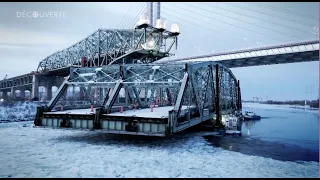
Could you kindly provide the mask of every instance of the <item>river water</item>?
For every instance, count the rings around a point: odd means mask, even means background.
[[[318,111],[299,108],[295,108],[287,106],[268,105],[251,103],[243,103],[243,111],[251,110],[262,117],[260,121],[245,121],[242,125],[242,137],[231,137],[209,136],[205,136],[206,140],[210,142],[214,146],[220,147],[232,151],[236,151],[244,154],[264,157],[286,161],[319,161],[319,140]]]

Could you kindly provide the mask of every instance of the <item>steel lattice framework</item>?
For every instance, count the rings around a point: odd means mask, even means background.
[[[231,71],[224,66],[213,62],[205,62],[201,63],[193,63],[169,65],[167,64],[134,64],[110,65],[97,68],[90,67],[73,69],[70,75],[60,87],[55,96],[42,111],[50,113],[44,117],[62,117],[59,115],[50,114],[51,111],[61,111],[59,107],[64,106],[62,111],[67,110],[94,108],[103,108],[95,114],[92,127],[100,129],[102,122],[114,120],[111,114],[119,111],[119,107],[123,107],[126,110],[151,108],[149,106],[156,103],[159,107],[173,107],[173,109],[163,114],[163,118],[146,120],[150,123],[155,123],[166,124],[166,134],[171,134],[177,132],[201,122],[216,119],[221,120],[222,115],[231,114],[235,114],[241,111],[241,96],[239,83]],[[79,93],[75,93],[70,97],[66,99],[66,94],[70,88],[78,87],[85,97],[82,97]],[[41,117],[40,113],[35,123],[39,125]],[[82,114],[88,118],[94,117],[84,114]],[[74,115],[79,118],[82,115]],[[115,121],[123,121],[119,119]],[[41,121],[44,123],[48,121]],[[85,121],[86,124],[90,123]]]
[[[171,65],[161,64],[153,65],[151,64],[113,65],[97,68],[79,68],[73,69],[66,85],[69,87],[77,86],[83,88],[84,92],[91,88],[91,91],[85,93],[92,98],[91,92],[96,92],[98,91],[96,99],[100,99],[96,105],[99,106],[105,106],[106,100],[100,100],[107,97],[103,95],[104,96],[99,97],[100,91],[104,88],[114,89],[114,87],[118,81],[121,81],[122,87],[128,94],[130,104],[136,102],[141,108],[149,107],[150,104],[155,101],[157,96],[165,100],[168,105],[175,104],[185,74],[188,74],[188,82],[186,88],[186,93],[183,100],[183,105],[193,106],[197,106],[198,110],[202,112],[204,108],[209,108],[213,109],[216,96],[215,93],[217,90],[217,83],[219,83],[220,98],[223,108],[234,108],[237,106],[238,90],[237,80],[230,70],[223,66],[213,62],[205,62],[207,63],[185,64],[179,64]],[[90,102],[94,102],[93,98]],[[217,82],[217,75],[219,79]]]
[[[139,60],[143,62],[150,62],[169,56],[169,52],[172,47],[176,43],[177,37],[172,35],[169,31],[160,32],[156,29],[152,27],[145,29],[131,29],[127,30],[107,29],[100,29],[81,41],[64,50],[55,53],[49,56],[40,62],[36,71],[44,72],[77,65],[80,66],[80,59],[84,57],[88,59],[85,65],[87,67],[97,67],[107,65],[122,63],[133,63]],[[147,47],[150,40],[151,40],[155,43],[151,47]]]

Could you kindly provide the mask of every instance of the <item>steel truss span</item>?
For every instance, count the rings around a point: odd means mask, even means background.
[[[195,63],[168,65],[164,64],[136,64],[112,65],[95,68],[91,67],[85,68],[78,68],[72,69],[70,75],[59,88],[56,94],[48,104],[47,106],[38,108],[35,125],[40,126],[81,128],[92,129],[100,129],[110,133],[162,136],[170,135],[205,121],[219,123],[222,115],[231,114],[235,114],[241,111],[241,100],[239,83],[231,71],[227,68],[219,64],[212,62],[203,62],[201,63]]]
[[[160,32],[151,27],[146,29],[130,29],[126,30],[108,29],[100,29],[84,39],[68,48],[55,53],[49,56],[40,62],[36,71],[45,72],[72,66],[80,66],[82,57],[86,59],[84,66],[87,67],[97,67],[107,65],[124,63],[133,63],[137,61],[148,63],[171,55],[169,52],[177,41],[177,37],[166,31]]]

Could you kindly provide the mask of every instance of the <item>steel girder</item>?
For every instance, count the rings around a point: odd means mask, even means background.
[[[33,79],[33,74],[26,74],[24,75],[23,75],[7,79],[3,80],[0,81],[0,90],[10,89],[10,88],[22,86],[28,85],[32,85]]]
[[[170,55],[169,52],[175,42],[176,44],[177,37],[170,35],[167,31],[160,33],[151,28],[147,29],[132,29],[128,30],[106,29],[100,29],[81,41],[68,48],[50,55],[39,63],[37,70],[43,72],[76,65],[80,66],[80,60],[83,56],[88,59],[85,65],[87,67],[95,67],[126,62],[127,63],[131,63],[138,59],[142,61],[152,62],[153,61]],[[146,43],[152,39],[155,43],[152,49],[146,49]],[[166,45],[166,43],[171,43],[171,45]]]

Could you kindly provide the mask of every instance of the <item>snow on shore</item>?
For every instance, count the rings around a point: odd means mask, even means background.
[[[319,113],[319,111],[318,109],[306,107],[306,108],[303,106],[285,105],[275,105],[269,104],[251,103],[242,103],[242,109],[244,110],[249,108],[258,109],[266,109],[287,110],[300,112],[317,113],[315,114]]]
[[[201,135],[201,133],[192,133],[182,134],[166,139],[161,138],[116,136],[108,135],[100,132],[92,131],[71,130],[40,128],[32,128],[32,122],[18,122],[10,123],[0,124],[0,136],[3,137],[0,141],[0,150],[1,156],[0,177],[199,177],[294,177],[318,177],[318,163],[314,162],[290,162],[280,161],[262,157],[245,155],[237,152],[233,152],[211,146]]]
[[[18,102],[14,104],[6,106],[1,105],[0,108],[0,123],[3,122],[26,121],[34,120],[37,106],[39,106],[39,103],[35,102]]]

